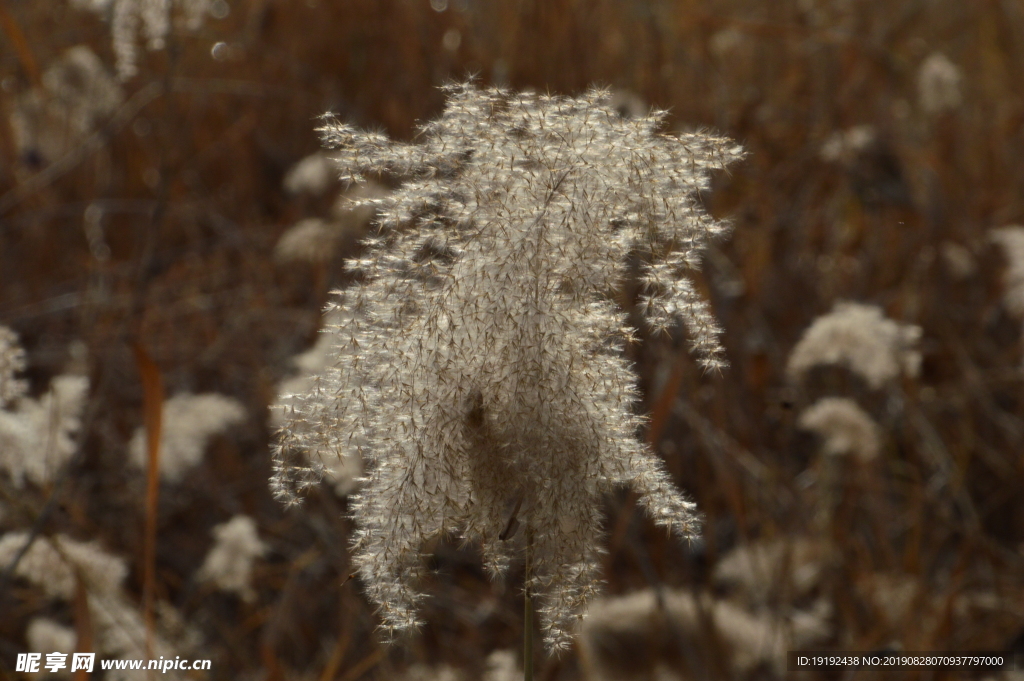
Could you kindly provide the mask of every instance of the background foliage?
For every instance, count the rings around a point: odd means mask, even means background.
[[[475,72],[482,82],[572,94],[600,82],[646,104],[669,108],[675,129],[709,127],[744,144],[749,157],[717,179],[705,202],[715,216],[733,219],[733,238],[710,249],[700,286],[712,301],[732,366],[721,375],[705,375],[687,355],[684,338],[648,339],[631,352],[640,372],[656,448],[706,516],[706,541],[690,550],[652,528],[626,496],[608,501],[607,592],[617,595],[659,584],[703,591],[729,549],[762,540],[808,537],[828,549],[813,595],[830,604],[825,644],[860,651],[899,645],[907,650],[1002,649],[1021,644],[1024,604],[1024,419],[1020,322],[1004,298],[1007,261],[989,231],[1024,220],[1024,10],[1015,2],[820,0],[533,1],[407,0],[230,0],[227,16],[170,33],[164,50],[140,51],[138,75],[123,84],[125,101],[56,159],[18,146],[5,121],[0,140],[0,322],[17,331],[28,354],[30,393],[38,396],[75,356],[83,357],[92,388],[69,474],[50,484],[17,487],[0,475],[0,532],[26,528],[95,540],[129,561],[128,592],[141,601],[144,578],[145,475],[127,464],[131,435],[143,422],[143,380],[134,348],[141,348],[158,369],[165,394],[219,392],[242,402],[248,418],[213,441],[201,466],[160,491],[154,589],[199,632],[201,656],[214,659],[210,678],[324,679],[395,678],[412,663],[449,664],[477,676],[489,651],[518,646],[522,606],[514,576],[505,587],[489,584],[472,552],[438,544],[427,629],[410,647],[382,650],[373,640],[374,619],[350,573],[344,500],[325,487],[299,510],[286,512],[269,499],[269,407],[293,357],[314,343],[328,290],[344,284],[339,257],[325,264],[280,264],[272,258],[276,240],[298,219],[326,215],[334,197],[289,196],[281,187],[287,169],[317,149],[316,117],[330,109],[349,122],[404,139],[442,107],[441,82]],[[797,383],[786,377],[787,358],[807,327],[842,299],[875,304],[894,320],[921,326],[921,372],[876,389],[846,371],[823,371]],[[85,43],[114,72],[110,27],[101,16],[62,1],[0,0],[0,104],[9,115],[67,48]],[[798,415],[820,395],[853,396],[881,427],[881,454],[870,466],[847,465],[827,490],[819,441],[798,427]],[[215,592],[195,579],[216,526],[240,512],[254,517],[269,551],[256,564],[251,601]],[[75,613],[16,578],[0,585],[0,674],[10,674],[30,617],[42,612],[75,625]],[[956,97],[935,108],[921,90],[921,65],[937,52],[956,65]],[[880,574],[904,584],[905,609],[883,612],[893,597],[869,598],[861,587]],[[544,678],[582,678],[576,653],[544,667]],[[854,126],[870,126],[869,142],[849,148],[834,146]],[[784,613],[793,603],[780,596],[766,606]]]

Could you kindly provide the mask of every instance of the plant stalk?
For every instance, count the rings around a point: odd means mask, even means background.
[[[532,596],[531,590],[532,528],[527,524],[526,535],[526,543],[524,589],[524,636],[523,659],[524,681],[533,681],[533,646],[534,630]]]

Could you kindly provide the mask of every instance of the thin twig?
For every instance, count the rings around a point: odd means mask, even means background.
[[[533,628],[533,608],[530,584],[531,580],[532,541],[533,535],[532,528],[528,525],[526,531],[526,541],[524,587],[524,640],[523,657],[524,681],[533,681]]]
[[[94,652],[92,617],[89,608],[89,596],[86,584],[79,567],[75,572],[76,583],[74,607],[74,621],[77,638],[75,652]],[[90,674],[83,667],[75,671],[74,681],[87,681]]]
[[[340,681],[354,681],[375,667],[381,660],[384,656],[384,648],[379,648],[368,655],[347,671]]]
[[[153,643],[153,605],[155,586],[156,531],[159,493],[159,474],[160,446],[163,396],[162,377],[156,365],[149,357],[141,345],[136,344],[135,351],[144,391],[143,406],[148,459],[143,569],[144,573],[143,596],[143,611],[146,630],[146,648],[147,658],[152,659]]]
[[[521,493],[518,498],[514,508],[506,525],[499,537],[499,541],[506,541],[514,536],[518,529],[520,524],[517,517],[523,503],[524,495]]]
[[[4,0],[0,0],[0,27],[7,36],[30,82],[35,86],[39,86],[42,80],[40,70],[23,31],[18,23],[8,10]]]

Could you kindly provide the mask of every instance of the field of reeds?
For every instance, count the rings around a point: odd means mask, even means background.
[[[733,232],[707,248],[696,285],[719,321],[729,368],[707,373],[691,355],[686,333],[646,334],[625,350],[639,375],[646,440],[704,517],[702,539],[686,543],[653,526],[628,489],[606,499],[602,597],[594,600],[574,647],[551,657],[537,638],[536,679],[1014,679],[1010,670],[788,671],[786,651],[995,651],[1024,657],[1024,25],[1024,7],[1008,0],[882,2],[878,0],[516,0],[492,3],[475,0],[0,0],[0,679],[42,678],[16,670],[20,653],[96,651],[99,659],[209,659],[209,671],[172,670],[166,678],[308,681],[522,679],[523,565],[494,582],[484,570],[477,547],[438,537],[429,544],[422,631],[389,647],[375,633],[380,621],[353,572],[349,496],[359,486],[359,461],[334,462],[300,507],[285,508],[270,495],[271,454],[290,394],[307,390],[326,363],[322,314],[332,291],[353,284],[343,262],[360,254],[375,216],[349,199],[387,196],[398,180],[347,188],[319,149],[321,114],[407,142],[444,107],[443,84],[475,76],[479,85],[573,95],[604,85],[624,118],[667,108],[667,132],[712,131],[741,143],[747,156],[714,176],[700,201]],[[146,671],[97,671],[93,678],[143,679]],[[640,292],[626,284],[618,302],[633,314]]]

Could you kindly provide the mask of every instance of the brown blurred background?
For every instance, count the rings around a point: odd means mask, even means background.
[[[0,323],[16,331],[28,356],[29,398],[43,395],[52,378],[75,366],[91,384],[74,455],[62,476],[20,485],[0,471],[0,529],[91,540],[127,561],[126,599],[143,607],[146,474],[129,463],[130,440],[144,419],[143,354],[152,360],[164,395],[221,393],[242,403],[246,417],[210,439],[201,463],[160,490],[152,597],[180,619],[179,655],[212,659],[212,670],[188,678],[301,679],[482,678],[488,654],[520,647],[522,602],[515,568],[504,586],[489,583],[470,547],[436,546],[424,632],[408,645],[382,650],[373,639],[374,617],[349,573],[344,497],[324,485],[298,511],[279,508],[266,490],[278,383],[296,373],[291,358],[314,345],[328,291],[345,283],[341,262],[358,248],[348,231],[315,259],[274,256],[279,238],[303,219],[336,220],[340,185],[286,190],[288,171],[318,149],[317,117],[325,111],[404,140],[444,105],[438,85],[473,74],[481,83],[572,94],[596,83],[612,88],[624,111],[669,108],[671,129],[711,128],[744,144],[749,157],[716,181],[704,201],[715,215],[732,219],[734,235],[710,250],[700,283],[722,324],[731,369],[706,376],[686,354],[685,339],[647,339],[634,353],[659,449],[678,485],[693,496],[706,517],[705,540],[690,548],[653,530],[625,494],[608,504],[607,594],[646,590],[734,604],[747,618],[779,628],[785,641],[751,664],[737,663],[731,647],[750,647],[710,605],[690,614],[660,603],[633,632],[607,631],[591,653],[537,660],[540,679],[629,678],[601,658],[664,660],[661,671],[637,661],[633,678],[784,678],[776,654],[795,645],[796,614],[816,618],[805,647],[854,650],[1024,650],[1024,378],[1011,253],[992,231],[1024,220],[1024,7],[1016,1],[862,0],[518,0],[217,0],[189,27],[176,3],[164,48],[149,50],[140,28],[136,75],[117,81],[110,3],[0,0]],[[794,381],[786,361],[810,323],[844,299],[877,306],[892,320],[920,327],[920,369],[878,388],[839,366]],[[11,678],[31,620],[41,614],[81,634],[91,616],[21,577],[0,583],[0,676]],[[255,562],[249,598],[220,591],[197,577],[218,526],[239,513],[253,517],[266,550]],[[878,454],[869,461],[824,453],[822,439],[800,426],[800,414],[825,395],[851,397],[878,424]],[[78,82],[84,69],[59,71],[70,48],[85,45],[109,75],[96,86]],[[746,556],[766,580],[728,576],[723,564]],[[983,678],[974,672],[909,672],[893,678]],[[825,671],[799,678],[850,678]]]

